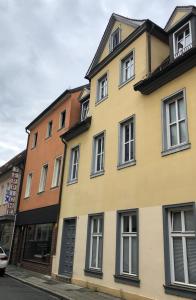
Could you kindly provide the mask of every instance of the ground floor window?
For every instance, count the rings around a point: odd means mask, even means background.
[[[24,252],[24,259],[34,260],[39,262],[48,263],[50,262],[51,251],[52,237],[53,223],[48,223],[50,224],[40,224],[28,225],[26,228],[26,234]]]
[[[14,223],[9,221],[7,222],[3,221],[5,222],[0,222],[0,247],[2,247],[7,255],[9,255],[10,251],[11,244],[13,233],[13,229]]]

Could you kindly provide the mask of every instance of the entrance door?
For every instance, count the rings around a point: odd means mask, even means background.
[[[59,274],[62,275],[71,277],[72,276],[73,268],[74,250],[75,244],[76,224],[76,218],[72,218],[74,219],[65,219],[64,221],[63,228],[63,232],[61,250],[61,255],[59,269]]]

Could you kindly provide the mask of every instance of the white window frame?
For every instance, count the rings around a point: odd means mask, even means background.
[[[81,103],[81,121],[83,121],[88,117],[89,111],[89,99],[86,100]],[[87,104],[87,105],[85,108],[85,104]]]
[[[37,146],[38,132],[35,132],[33,135],[32,148],[32,149],[36,147]]]
[[[27,177],[26,185],[25,192],[25,196],[24,197],[26,198],[30,197],[31,189],[31,188],[33,173],[32,172],[28,174]]]
[[[109,45],[110,49],[110,53],[111,52],[121,43],[121,30],[119,26],[118,28],[117,28],[111,33]],[[119,43],[118,44],[114,46],[114,37],[117,32],[118,34]]]
[[[102,239],[102,246],[103,244],[103,217],[101,216],[92,216],[90,222],[90,252],[89,265],[89,269],[100,270],[101,270],[101,267],[97,266],[99,265],[99,249],[100,239]],[[92,254],[93,248],[93,238],[95,238],[97,239],[96,256],[96,266],[94,267],[92,266],[92,262],[93,252]],[[98,223],[97,226],[97,233],[93,232],[94,221],[96,218]],[[100,232],[100,224],[102,221],[102,232]]]
[[[135,65],[134,50],[132,50],[126,57],[121,60],[121,64],[120,77],[120,85],[125,83],[129,81],[134,78],[135,72]],[[127,77],[126,72],[129,69],[130,75],[129,77]],[[127,68],[126,67],[126,63],[129,62],[129,68]]]
[[[191,286],[195,288],[196,286],[196,285],[192,284],[189,283],[188,266],[188,262],[186,240],[189,237],[194,237],[195,239],[195,231],[186,231],[185,228],[185,219],[184,212],[188,209],[175,209],[177,210],[172,210],[168,211],[168,220],[169,240],[169,247],[170,263],[170,267],[171,283],[175,284]],[[184,275],[185,282],[183,282],[175,281],[174,259],[173,243],[173,239],[174,237],[178,237],[182,238],[183,255]],[[177,212],[181,212],[181,220],[182,230],[180,231],[172,231],[172,225],[173,221],[172,214]]]
[[[92,172],[93,174],[100,173],[104,172],[104,161],[105,143],[105,133],[103,132],[94,137],[93,146],[93,168]],[[100,157],[100,166],[102,166],[102,167],[99,171],[97,167],[98,157]],[[98,142],[101,138],[101,150],[102,151],[98,152]]]
[[[66,117],[66,110],[65,110],[61,112],[59,118],[59,129],[61,129],[65,127]],[[64,125],[62,125],[62,120],[63,118],[62,117],[64,113],[65,115]]]
[[[79,145],[71,149],[70,164],[69,178],[69,182],[77,182],[78,178],[79,159]],[[75,177],[74,174],[74,166],[75,168]],[[76,161],[75,162],[75,157],[76,157]],[[77,155],[77,158],[76,156]]]
[[[105,73],[99,80],[98,78],[97,89],[97,103],[98,103],[102,101],[108,97],[108,73]]]
[[[45,191],[47,179],[48,171],[48,164],[44,164],[42,167],[41,172],[39,186],[39,190],[38,192],[40,193]],[[46,171],[47,168],[47,173]]]
[[[55,160],[54,164],[54,168],[52,182],[52,187],[56,187],[60,186],[61,175],[62,167],[62,156],[58,156]],[[60,167],[59,167],[58,163],[59,164],[60,161]]]
[[[53,122],[51,119],[48,123],[47,128],[46,138],[48,138],[52,136],[52,134]]]
[[[174,54],[174,58],[176,58],[183,54],[185,52],[192,48],[192,36],[191,23],[190,21],[188,22],[181,27],[176,31],[173,34],[173,44]],[[182,31],[183,33],[183,42],[185,45],[185,29],[187,26],[187,24],[189,28],[190,40],[191,40],[190,44],[185,47],[181,48],[183,49],[179,51],[177,51],[177,37]]]
[[[121,228],[120,235],[120,274],[124,275],[133,276],[137,276],[139,275],[131,272],[132,268],[132,252],[131,254],[132,248],[132,238],[137,238],[138,240],[138,232],[133,232],[131,231],[127,232],[123,232],[123,218],[127,216],[129,217],[129,227],[131,230],[132,226],[132,218],[133,214],[137,219],[137,214],[129,213],[123,213],[120,217]],[[129,271],[128,273],[123,271],[123,239],[126,238],[124,237],[129,238]]]

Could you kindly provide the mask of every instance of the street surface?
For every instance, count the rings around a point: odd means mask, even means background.
[[[20,282],[5,275],[4,277],[0,277],[0,300],[58,300],[59,298],[52,296],[45,292],[35,288],[31,287]]]

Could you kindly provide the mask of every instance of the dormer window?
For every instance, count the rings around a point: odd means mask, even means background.
[[[81,121],[83,121],[88,117],[89,109],[89,100],[85,100],[85,101],[81,103]]]
[[[117,47],[120,42],[120,28],[118,28],[111,34],[110,43],[110,51],[112,51]]]
[[[191,48],[192,48],[192,38],[191,33],[190,22],[189,22],[182,27],[176,32],[174,34],[174,58],[176,58],[178,57]]]

